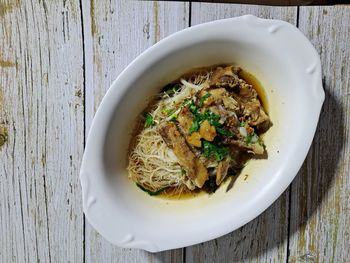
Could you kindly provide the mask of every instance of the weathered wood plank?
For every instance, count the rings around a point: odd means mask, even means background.
[[[86,72],[86,131],[88,132],[93,116],[107,89],[120,72],[138,55],[147,48],[169,34],[175,32],[188,26],[189,14],[189,3],[173,2],[121,1],[102,2],[98,1],[84,1],[83,9],[84,19],[84,28]],[[87,222],[86,227],[86,262],[182,262],[182,249],[155,254],[151,254],[143,251],[126,249],[121,249],[112,245],[102,238]]]
[[[257,218],[238,230],[218,239],[198,245],[186,248],[186,262],[285,262],[287,257],[288,216],[289,198],[289,191],[287,190],[270,208]],[[253,6],[243,5],[215,4],[192,3],[192,25],[217,19],[227,18],[247,14],[252,14],[264,18],[282,19],[296,25],[297,15],[297,7],[282,7]]]
[[[80,184],[78,178],[80,161],[82,157],[84,137],[83,110],[83,69],[82,36],[79,1],[0,1],[0,126],[4,126],[8,131],[8,140],[0,149],[0,262],[83,262],[83,220]]]
[[[291,213],[290,262],[349,262],[350,256],[350,159],[350,62],[349,44],[350,40],[350,6],[332,6],[328,7],[300,7],[299,25],[300,29],[312,42],[320,54],[323,68],[323,81],[326,94],[326,98],[315,138],[307,159],[292,186]]]
[[[262,18],[275,19],[280,19],[296,25],[297,17],[297,7],[278,7],[264,6],[250,5],[228,4],[201,3],[192,3],[191,22],[192,25],[211,21],[219,19],[229,18],[242,15],[251,14]]]

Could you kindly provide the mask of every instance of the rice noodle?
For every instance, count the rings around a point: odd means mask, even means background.
[[[129,178],[146,188],[152,191],[157,191],[163,188],[171,186],[174,187],[182,185],[184,178],[181,173],[181,167],[170,152],[171,151],[167,146],[158,132],[156,126],[154,127],[148,128],[141,131],[137,138],[137,143],[129,157],[129,164],[128,168],[129,174]]]
[[[138,184],[147,189],[155,192],[168,187],[176,187],[174,193],[181,193],[189,189],[194,189],[194,185],[182,173],[182,169],[178,162],[176,157],[172,151],[166,144],[158,131],[158,126],[161,122],[170,120],[172,116],[168,116],[162,112],[165,109],[174,109],[173,115],[179,113],[186,99],[192,99],[196,92],[203,88],[204,83],[207,81],[211,73],[209,72],[204,74],[192,75],[193,81],[189,80],[181,79],[182,86],[172,97],[163,93],[161,99],[154,106],[154,110],[149,112],[152,116],[156,126],[143,129],[137,136],[135,145],[129,155],[129,163],[127,168],[129,173],[129,178]]]

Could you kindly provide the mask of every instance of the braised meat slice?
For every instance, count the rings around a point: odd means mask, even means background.
[[[186,134],[190,131],[189,130],[193,123],[193,119],[194,119],[192,114],[187,106],[183,108],[182,108],[178,116],[177,122],[178,121],[181,127],[184,131],[185,135]]]
[[[219,162],[216,172],[216,185],[220,185],[223,180],[224,180],[227,174],[228,170],[230,166],[230,158],[228,157],[227,156],[224,160]]]
[[[247,123],[242,127],[237,118],[233,117],[229,117],[225,123],[232,134],[231,138],[225,138],[221,141],[226,145],[230,145],[234,146],[238,148],[242,151],[245,151],[260,155],[264,153],[265,149],[261,143],[257,134],[255,134],[255,129],[253,128]]]
[[[257,155],[261,155],[264,154],[265,149],[264,149],[263,145],[262,145],[257,142],[251,143],[247,143],[241,140],[230,140],[230,145],[234,146],[242,150],[243,151],[249,152]]]
[[[221,103],[224,98],[228,96],[228,92],[223,88],[219,88],[217,89],[210,89],[202,90],[198,92],[198,96],[200,100],[200,106],[207,107],[214,104],[218,104]]]
[[[221,68],[223,67],[218,67],[214,72],[209,84],[211,86],[221,87],[226,88],[234,88],[239,86],[240,82],[240,80],[237,74],[240,70],[240,68],[231,66],[227,66],[229,67]]]
[[[239,102],[232,97],[228,96],[227,96],[223,98],[223,104],[226,109],[233,111],[238,112],[240,108],[240,106]]]
[[[263,125],[267,125],[266,124],[271,122],[269,118],[263,109],[260,103],[257,99],[255,99],[248,102],[244,105],[243,115],[244,117],[247,121],[249,125],[254,126],[262,125],[263,123],[267,123]]]
[[[180,127],[182,132],[185,136],[187,143],[195,147],[201,147],[201,137],[199,133],[194,131],[191,135],[189,132],[194,120],[194,116],[186,105],[180,112],[178,116],[179,127]]]
[[[246,83],[243,85],[241,85],[239,92],[239,97],[241,102],[241,106],[243,110],[243,114],[242,114],[244,118],[250,126],[256,126],[260,132],[266,131],[267,129],[271,127],[272,123],[271,123],[270,119],[264,110],[258,98],[258,94],[252,86]]]
[[[173,122],[166,122],[159,125],[159,132],[162,137],[169,148],[173,150],[174,153],[177,158],[180,165],[186,170],[188,178],[198,187],[201,189],[205,182],[208,178],[208,173],[207,169],[204,165],[195,155],[190,149],[186,142],[185,138],[182,136],[177,127]]]

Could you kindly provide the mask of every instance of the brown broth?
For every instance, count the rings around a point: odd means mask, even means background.
[[[258,95],[258,97],[266,113],[270,113],[269,112],[268,104],[265,91],[260,82],[255,76],[248,72],[244,70],[241,70],[238,75],[239,75],[239,77],[246,81],[249,84],[257,91]]]
[[[190,199],[198,196],[203,194],[207,194],[208,193],[201,189],[196,189],[192,191],[189,191],[183,192],[179,194],[175,189],[169,189],[156,196],[157,197],[170,200],[179,200]]]

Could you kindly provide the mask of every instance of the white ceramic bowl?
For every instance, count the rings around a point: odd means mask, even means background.
[[[219,237],[240,227],[256,217],[275,201],[293,180],[306,156],[314,135],[324,97],[321,79],[321,68],[319,56],[314,48],[302,33],[291,24],[276,20],[266,20],[248,15],[203,24],[180,31],[164,39],[144,52],[131,63],[111,85],[97,112],[88,137],[80,175],[83,193],[83,208],[86,216],[94,228],[109,241],[121,247],[139,248],[153,252],[182,247],[191,245]],[[268,153],[268,160],[252,160],[241,174],[249,175],[247,180],[240,176],[230,191],[226,192],[226,186],[222,187],[213,195],[202,195],[193,199],[181,200],[167,200],[149,196],[140,190],[127,178],[126,163],[126,154],[135,118],[147,104],[147,98],[159,91],[162,86],[193,68],[221,63],[233,63],[238,64],[258,78],[265,89],[269,105],[269,113],[274,125],[266,134],[264,138]]]

